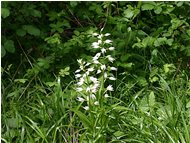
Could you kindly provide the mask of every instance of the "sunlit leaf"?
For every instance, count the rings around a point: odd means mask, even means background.
[[[8,8],[1,8],[1,16],[4,18],[8,17],[10,14],[10,12]]]
[[[155,6],[154,3],[150,2],[146,2],[148,3],[143,3],[142,8],[143,12],[145,10],[150,10],[154,9]]]
[[[25,30],[31,35],[38,36],[40,35],[40,30],[34,26],[32,25],[24,25],[23,28]]]
[[[4,43],[4,47],[8,52],[12,53],[16,52],[15,51],[14,41],[10,40],[8,40]]]
[[[153,91],[151,91],[149,95],[149,106],[154,106],[155,104],[155,96]]]
[[[4,47],[5,46],[1,46],[1,57],[4,57],[6,55],[6,51]]]

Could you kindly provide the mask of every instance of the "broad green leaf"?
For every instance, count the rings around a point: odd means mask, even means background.
[[[29,35],[39,36],[40,34],[40,30],[32,25],[25,25],[24,24],[23,29],[27,31],[27,33],[31,34]]]
[[[4,18],[8,17],[10,14],[10,10],[6,8],[1,8],[1,16]]]
[[[62,23],[64,24],[62,25],[68,28],[72,27],[71,26],[68,20],[64,19]]]
[[[172,44],[174,40],[172,39],[167,39],[166,44],[169,44],[167,45],[172,46]]]
[[[155,76],[151,78],[149,78],[150,82],[153,82],[151,83],[158,81],[160,79],[156,76]]]
[[[153,91],[151,91],[151,93],[149,95],[149,106],[154,106],[155,104],[155,96]]]
[[[184,22],[185,24],[185,21],[183,20],[177,19],[179,18],[175,18],[171,20],[172,26],[170,27],[174,30],[181,26]]]
[[[186,108],[190,108],[190,101],[186,104]]]
[[[7,121],[7,125],[11,128],[18,128],[19,126],[19,120],[16,118],[8,118]]]
[[[136,48],[134,47],[140,48],[144,48],[144,45],[140,42],[141,43],[137,43],[133,44],[132,48]]]
[[[120,58],[120,59],[122,62],[126,62],[131,56],[130,54],[124,54],[126,55],[122,55]]]
[[[76,30],[75,29],[74,34],[77,36],[81,35],[80,34],[80,32]]]
[[[57,85],[57,83],[55,82],[46,82],[45,84],[50,87]]]
[[[131,63],[120,63],[119,61],[118,66],[120,66],[126,68],[130,68],[135,64]]]
[[[138,34],[143,36],[147,36],[148,34],[141,30],[138,30],[137,32]]]
[[[33,10],[31,14],[35,17],[39,17],[40,19],[41,16],[41,12],[37,10]]]
[[[167,40],[167,38],[165,37],[161,37],[163,38],[157,38],[154,43],[154,46],[158,47],[159,46],[166,44]]]
[[[91,128],[92,128],[91,122],[89,120],[87,116],[80,111],[75,109],[69,109],[72,111],[77,114],[79,118],[80,118],[82,123],[83,123],[84,127]]]
[[[45,38],[45,42],[46,40],[48,44],[60,44],[61,42],[60,38],[61,38],[59,34],[57,33],[53,35],[53,36]]]
[[[189,29],[185,32],[187,32],[188,36],[190,36],[190,29]]]
[[[22,37],[26,35],[26,31],[23,29],[19,29],[16,31],[17,35]]]
[[[67,67],[63,70],[68,71],[70,70],[70,67]]]
[[[69,74],[70,67],[66,67],[65,69],[61,69],[59,73],[60,76],[65,77],[65,75],[69,75],[70,73]]]
[[[6,55],[6,51],[4,47],[1,45],[1,57],[4,57]]]
[[[48,69],[50,65],[50,64],[48,60],[49,59],[39,58],[38,61],[37,65],[46,69]]]
[[[154,7],[153,3],[143,3],[142,7],[141,7],[143,11],[146,10],[150,10],[154,9],[155,5]]]
[[[25,83],[27,80],[28,79],[15,79],[14,82]]]
[[[130,111],[130,108],[123,106],[117,105],[113,105],[112,108],[113,110],[122,111]]]
[[[70,6],[72,7],[76,7],[78,4],[78,2],[76,1],[70,1]]]
[[[155,48],[151,53],[152,56],[157,56],[158,52],[157,48],[156,50]]]
[[[139,109],[144,112],[146,112],[150,109],[149,108],[147,101],[147,98],[143,97],[145,98],[142,98],[139,105]]]
[[[148,84],[147,80],[143,77],[138,77],[140,78],[137,78],[138,83],[142,86],[147,86]]]
[[[183,1],[179,1],[178,3],[176,0],[177,4],[175,4],[179,7],[183,5],[185,3]]]
[[[124,132],[120,131],[116,131],[114,134],[114,136],[118,139],[123,138],[121,137],[126,136],[126,134]]]
[[[8,97],[18,96],[20,93],[20,91],[19,90],[16,90],[10,93],[7,93],[9,94],[5,97],[9,98]]]
[[[132,18],[134,14],[134,12],[131,6],[126,10],[124,12],[124,16],[127,18]]]
[[[170,72],[175,71],[175,66],[172,64],[164,64],[164,72],[166,73],[170,73],[168,72],[172,73]]]
[[[142,42],[142,43],[145,48],[149,46],[152,47],[153,44],[155,40],[153,37],[147,36],[149,37],[144,38]]]
[[[162,7],[161,6],[157,6],[154,8],[154,12],[157,14],[160,14],[162,11]]]
[[[15,52],[15,48],[14,43],[12,40],[8,40],[4,43],[4,47],[8,52],[13,53]]]

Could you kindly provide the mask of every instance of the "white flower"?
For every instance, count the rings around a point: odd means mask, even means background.
[[[96,49],[99,48],[99,43],[95,42],[93,42],[92,45],[92,47]]]
[[[97,74],[101,73],[101,70],[99,68],[97,71]]]
[[[106,42],[104,43],[108,43],[108,44],[112,42],[112,41],[108,39],[104,41]]]
[[[91,94],[90,97],[92,99],[96,99],[96,96],[93,94]]]
[[[77,96],[77,100],[80,102],[84,102],[86,100],[84,98],[78,97]]]
[[[89,75],[89,71],[88,71],[83,74],[83,78],[87,77]]]
[[[98,82],[94,84],[93,89],[97,89],[99,87],[99,83]]]
[[[91,90],[90,86],[89,88],[88,86],[86,89],[86,92],[90,92]]]
[[[94,105],[99,105],[99,103],[100,102],[96,101],[95,100]]]
[[[98,43],[101,44],[102,42],[102,40],[98,40]]]
[[[106,49],[104,48],[102,48],[101,51],[102,53],[106,53]]]
[[[80,78],[81,76],[81,74],[76,74],[75,76],[76,78]]]
[[[88,66],[92,63],[86,63],[86,65],[84,66]]]
[[[60,77],[58,77],[57,82],[59,85],[61,81]]]
[[[77,84],[78,86],[82,86],[83,84],[83,82],[78,82]]]
[[[77,84],[79,86],[83,85],[84,81],[83,77],[82,79],[81,77],[79,81]]]
[[[93,61],[98,60],[101,54],[102,53],[98,53],[93,57]]]
[[[117,68],[113,67],[109,68],[114,71],[117,71]]]
[[[109,91],[113,91],[113,89],[112,85],[109,85],[106,89]]]
[[[98,83],[98,82],[97,78],[91,76],[90,79],[93,83]]]
[[[101,65],[100,69],[101,67],[101,70],[105,70],[106,68],[106,66],[105,65]]]
[[[111,51],[115,50],[115,48],[113,47],[109,47],[110,52]]]
[[[107,56],[107,57],[109,61],[113,63],[113,62],[115,59],[110,55]]]
[[[97,57],[99,58],[101,54],[102,53],[98,53],[94,56]]]
[[[82,64],[82,59],[78,59],[77,62],[80,64]]]
[[[84,66],[82,65],[81,64],[79,68],[82,70],[84,70]]]
[[[79,87],[75,89],[79,92],[83,91],[83,88]]]
[[[100,34],[96,33],[91,34],[94,36],[98,36]]]
[[[99,85],[99,83],[95,83],[93,87],[91,88],[92,92],[92,93],[96,93],[98,89]]]
[[[110,96],[107,94],[105,94],[104,97],[107,98]]]
[[[108,78],[106,77],[108,76],[106,72],[104,74],[104,78]]]
[[[97,92],[97,88],[93,88],[95,89],[92,89],[92,93],[96,93]]]
[[[77,73],[78,73],[82,70],[79,69],[74,72]]]
[[[105,36],[109,36],[110,34],[111,33],[106,33]]]
[[[84,110],[89,110],[89,106],[86,106],[82,108],[86,109]]]
[[[88,68],[89,73],[90,72],[94,71],[94,70],[93,66],[92,68]]]
[[[82,77],[84,78],[88,76],[86,73],[85,74],[84,73]]]
[[[102,34],[97,36],[99,37],[98,38],[100,39],[104,36]]]
[[[109,77],[110,80],[116,80],[116,78],[114,77]]]
[[[87,95],[86,100],[89,101],[89,96],[88,97]]]
[[[94,64],[98,64],[101,63],[97,60],[94,60],[93,62]]]

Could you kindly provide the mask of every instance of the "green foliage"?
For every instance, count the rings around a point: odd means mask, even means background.
[[[31,35],[35,36],[39,36],[40,34],[40,30],[32,25],[25,25],[22,27],[23,29],[24,30]],[[22,35],[26,35],[22,33],[23,34],[19,33]]]
[[[136,2],[124,1],[89,2],[79,1],[61,1],[57,2],[51,1],[47,2],[43,1],[38,2],[34,1],[23,2],[3,1],[1,4],[1,55],[2,59],[1,76],[2,80],[1,85],[1,101],[2,113],[1,118],[2,124],[1,133],[2,137],[1,141],[8,143],[22,143],[29,142],[33,143],[52,142],[67,142],[71,143],[82,142],[87,142],[94,139],[94,142],[153,142],[158,143],[179,142],[186,143],[190,142],[190,127],[189,122],[190,116],[190,83],[189,79],[190,39],[190,3],[187,1],[163,2],[165,1],[150,2],[140,1]],[[75,81],[74,76],[74,71],[78,68],[77,59],[89,60],[91,56],[95,54],[96,50],[92,48],[91,44],[97,40],[93,36],[89,36],[98,31],[105,33],[110,33],[113,46],[115,47],[114,55],[117,68],[117,79],[114,85],[114,92],[110,94],[108,99],[104,104],[106,105],[93,112],[91,118],[84,111],[76,99],[79,95],[75,90],[74,85]],[[103,125],[102,128],[95,129],[100,125]]]
[[[10,14],[10,10],[6,8],[1,8],[1,16],[4,18],[8,17]]]
[[[66,67],[65,69],[61,69],[59,73],[60,76],[65,77],[65,76],[71,74],[69,73],[70,67]]]

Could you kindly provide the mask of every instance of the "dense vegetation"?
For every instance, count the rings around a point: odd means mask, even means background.
[[[190,2],[120,2],[60,2],[38,2],[13,2],[3,1],[1,5],[1,73],[1,141],[5,143],[84,143],[123,143],[127,142],[138,143],[190,143],[190,137],[190,24]]]

